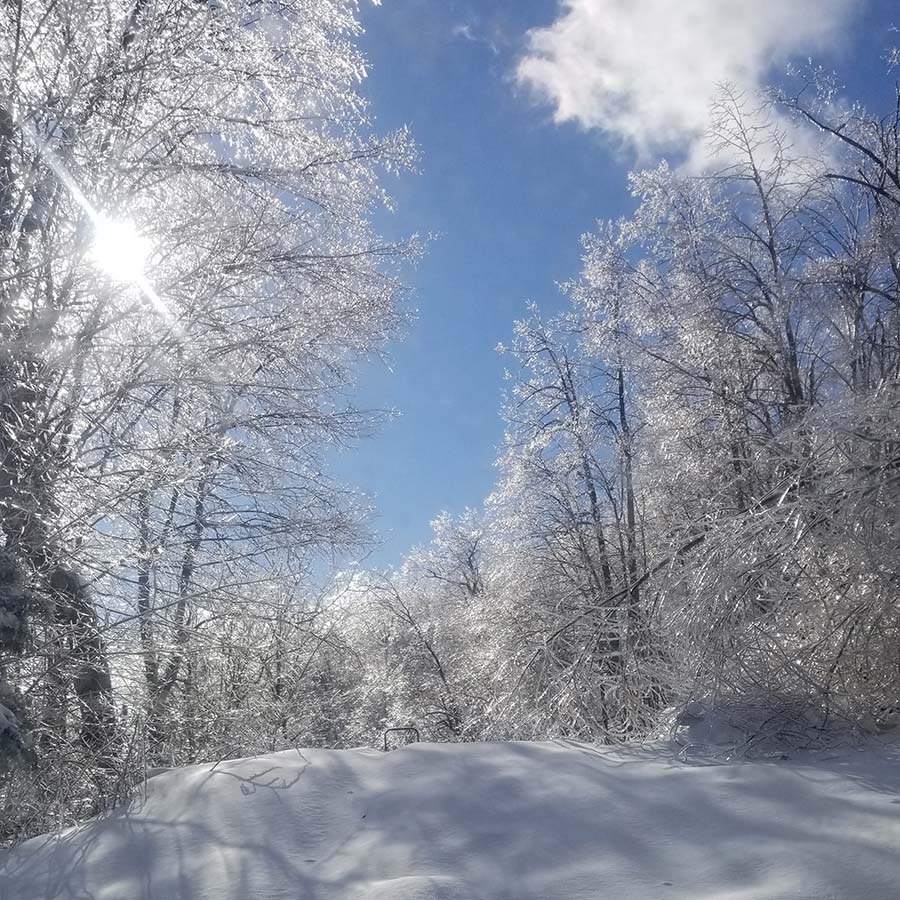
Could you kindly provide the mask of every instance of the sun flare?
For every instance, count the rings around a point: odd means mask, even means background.
[[[127,220],[116,220],[101,214],[95,219],[92,256],[97,266],[114,280],[138,282],[143,278],[151,247],[149,240],[138,232],[134,224]]]

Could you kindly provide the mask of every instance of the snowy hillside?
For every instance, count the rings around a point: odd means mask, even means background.
[[[145,800],[85,826],[26,843],[0,861],[0,897],[4,900],[346,900],[556,900],[678,898],[729,900],[886,900],[900,896],[900,762],[889,754],[850,751],[774,762],[682,761],[666,749],[605,751],[567,743],[419,745],[392,752],[305,750],[167,772],[149,779]]]

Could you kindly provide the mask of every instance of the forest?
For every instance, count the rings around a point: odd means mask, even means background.
[[[392,207],[389,186],[419,166],[414,133],[381,131],[368,115],[357,4],[343,0],[39,0],[0,5],[0,845],[72,824],[122,803],[149,770],[294,748],[386,747],[414,728],[423,742],[572,739],[608,745],[672,735],[689,722],[713,714],[744,754],[766,747],[806,747],[891,731],[900,717],[900,97],[881,110],[846,101],[820,71],[758,98],[722,84],[704,140],[709,162],[701,171],[662,161],[630,174],[631,212],[587,232],[560,313],[524,304],[503,348],[507,388],[495,399],[504,430],[492,493],[462,515],[427,509],[433,536],[393,567],[366,565],[365,549],[378,541],[366,495],[332,474],[332,458],[366,441],[381,416],[355,401],[364,362],[387,357],[414,315],[406,276],[429,242],[381,236],[375,210]],[[898,54],[884,61],[885,84],[896,85]]]

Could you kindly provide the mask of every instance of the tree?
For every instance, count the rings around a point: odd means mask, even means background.
[[[801,714],[805,723],[857,722],[891,702],[881,674],[892,669],[893,653],[884,642],[893,629],[893,574],[878,574],[884,591],[861,587],[876,569],[859,557],[858,526],[873,541],[875,532],[893,540],[879,509],[891,481],[876,463],[864,488],[851,461],[872,454],[852,437],[885,427],[896,388],[893,342],[879,336],[894,329],[895,291],[882,248],[871,237],[885,227],[859,179],[835,177],[818,163],[795,156],[779,129],[745,110],[740,99],[726,93],[720,106],[714,145],[724,152],[722,169],[705,178],[684,178],[664,166],[633,178],[640,205],[634,218],[590,243],[580,301],[590,317],[587,327],[602,335],[596,347],[615,359],[622,345],[637,363],[636,393],[643,415],[640,481],[647,498],[653,556],[646,575],[667,575],[658,588],[682,664],[681,690],[710,692],[749,728],[805,730],[790,723]],[[604,337],[611,310],[617,325],[612,344]]]
[[[263,580],[299,585],[320,555],[337,553],[363,538],[362,513],[353,495],[327,478],[327,454],[367,431],[371,419],[346,400],[358,359],[378,351],[402,317],[395,267],[413,248],[381,242],[367,224],[373,206],[386,202],[378,174],[406,166],[412,151],[404,133],[381,138],[372,133],[357,87],[365,66],[351,43],[358,30],[353,2],[326,0],[224,4],[168,0],[164,4],[65,1],[7,5],[0,16],[4,86],[0,133],[0,239],[3,243],[0,318],[0,460],[2,518],[8,551],[35,575],[46,603],[32,619],[33,647],[18,677],[28,697],[43,691],[45,734],[65,735],[70,690],[79,701],[80,739],[90,755],[111,766],[127,725],[114,708],[123,700],[146,720],[152,753],[163,754],[179,703],[191,697],[190,648],[215,616],[235,614]]]
[[[507,403],[506,451],[500,462],[504,476],[492,503],[505,531],[516,534],[511,518],[524,516],[523,528],[518,532],[520,566],[532,570],[536,593],[531,602],[541,609],[523,610],[525,620],[555,618],[538,642],[551,653],[549,670],[574,706],[575,731],[608,740],[639,728],[643,690],[634,680],[637,657],[650,651],[649,620],[642,607],[637,572],[641,565],[633,468],[634,446],[624,359],[617,351],[609,361],[590,349],[583,324],[572,315],[546,325],[533,310],[530,319],[518,323],[512,352],[520,366]]]

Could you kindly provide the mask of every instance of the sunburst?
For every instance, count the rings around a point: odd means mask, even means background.
[[[114,219],[103,213],[96,213],[93,223],[94,231],[91,255],[96,265],[114,280],[140,284],[144,278],[146,266],[152,249],[151,243],[148,238],[140,233],[132,222],[122,219]]]

